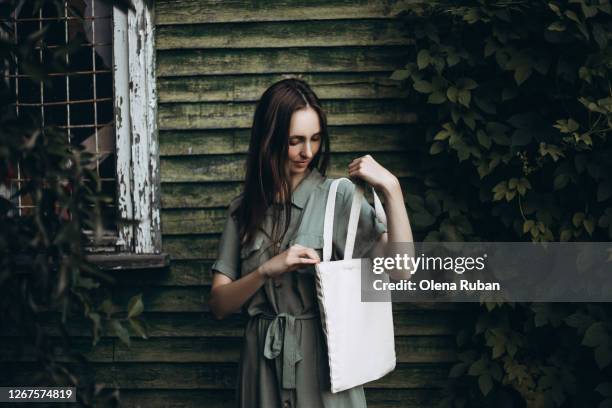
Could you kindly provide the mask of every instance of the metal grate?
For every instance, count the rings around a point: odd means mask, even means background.
[[[82,145],[95,156],[95,169],[101,185],[91,186],[95,190],[100,190],[106,195],[114,198],[114,202],[103,207],[102,211],[104,229],[109,238],[117,237],[116,212],[116,194],[117,188],[113,96],[112,5],[96,0],[67,0],[60,9],[46,2],[42,8],[33,11],[31,1],[23,1],[13,16],[13,38],[16,43],[46,26],[47,30],[46,42],[36,47],[40,62],[51,69],[48,86],[17,71],[8,74],[16,97],[15,109],[18,115],[39,114],[45,125],[53,125],[65,130],[69,141],[75,145]],[[33,208],[29,196],[19,196],[16,203],[20,215]],[[11,182],[11,194],[21,188],[24,180],[18,165],[16,177]],[[67,69],[53,66],[53,55],[59,53]],[[77,43],[77,48],[70,53],[66,52],[66,45]]]

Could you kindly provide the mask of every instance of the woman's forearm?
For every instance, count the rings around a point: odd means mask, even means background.
[[[414,241],[412,232],[401,188],[398,180],[397,183],[393,183],[382,190],[385,198],[385,210],[387,217],[387,242],[396,243],[404,243],[403,245],[407,246],[405,253],[408,257],[413,257],[415,253],[414,244],[406,244]],[[412,276],[408,270],[392,270],[389,275],[393,280],[410,279]],[[393,256],[397,253],[396,248],[389,247],[388,255]]]
[[[388,242],[413,242],[413,236],[403,197],[401,187],[398,180],[398,182],[384,188],[383,192],[385,199],[385,210],[387,218]]]
[[[268,278],[263,272],[261,265],[259,268],[232,282],[215,287],[211,291],[208,303],[211,311],[217,319],[223,319],[228,315],[240,309],[245,302],[263,285]]]

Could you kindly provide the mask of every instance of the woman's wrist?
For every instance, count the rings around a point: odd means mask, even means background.
[[[402,197],[402,195],[401,186],[397,177],[393,176],[393,178],[381,188],[382,192],[385,197],[385,199],[390,199],[396,196]]]
[[[255,272],[262,278],[266,281],[269,277],[267,270],[265,267],[265,263],[264,263],[257,268]]]

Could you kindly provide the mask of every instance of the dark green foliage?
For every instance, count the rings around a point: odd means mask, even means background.
[[[443,241],[609,241],[612,237],[612,47],[611,6],[609,0],[531,1],[482,1],[424,2],[403,15],[416,40],[412,60],[391,76],[406,85],[414,100],[424,136],[419,187],[409,194],[407,200],[417,239]],[[563,304],[486,304],[486,309],[477,306],[474,315],[467,317],[458,340],[462,359],[452,370],[454,396],[444,400],[442,405],[459,407],[502,406],[532,407],[612,406],[612,323],[609,305]]]
[[[128,321],[137,334],[146,337],[142,323],[137,318],[144,309],[139,295],[130,299],[127,317],[117,318],[111,301],[95,294],[102,281],[112,282],[111,278],[85,259],[85,247],[91,243],[83,232],[86,228],[98,233],[101,229],[100,207],[108,198],[99,193],[99,179],[93,168],[93,156],[78,145],[71,144],[65,132],[53,126],[42,126],[40,114],[16,113],[13,79],[4,76],[0,82],[0,179],[3,189],[0,202],[0,332],[15,335],[15,342],[25,350],[33,350],[41,370],[40,385],[77,385],[79,402],[85,405],[100,404],[105,398],[95,383],[88,383],[75,372],[91,374],[91,370],[65,365],[66,355],[75,363],[84,362],[83,356],[72,351],[66,329],[71,320],[82,316],[91,321],[93,346],[97,343],[107,325],[114,328],[114,333],[129,344],[129,333],[122,323]],[[25,76],[18,79],[51,92],[49,71],[63,72],[66,53],[73,52],[72,44],[52,49],[52,56],[42,65],[36,46],[45,46],[49,23],[45,23],[42,29],[14,44],[11,15],[19,1],[9,1],[0,4],[0,72],[10,74],[17,72]],[[26,2],[36,13],[39,7],[58,10],[63,15],[63,1]],[[50,327],[49,312],[62,313],[58,326]],[[9,192],[18,177],[22,180],[21,188],[9,197]],[[16,205],[19,196],[29,207],[20,212]],[[115,400],[117,395],[108,395],[109,400]]]

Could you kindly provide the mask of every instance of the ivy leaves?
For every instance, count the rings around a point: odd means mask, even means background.
[[[456,6],[452,3],[438,2],[426,5],[408,21],[416,37],[414,59],[393,74],[392,78],[403,82],[421,103],[420,118],[431,118],[427,125],[428,152],[445,170],[450,165],[463,166],[464,178],[471,179],[470,166],[482,182],[479,194],[488,189],[490,196],[482,199],[492,203],[511,202],[517,195],[529,202],[531,190],[540,194],[545,190],[557,205],[574,206],[573,211],[581,211],[585,200],[593,200],[590,212],[595,219],[594,230],[586,229],[590,237],[601,232],[600,239],[612,237],[604,205],[612,198],[612,180],[605,174],[612,174],[608,136],[612,129],[612,99],[606,79],[611,66],[601,54],[600,43],[612,35],[612,30],[600,20],[605,13],[609,19],[607,1],[595,7],[577,0],[574,5],[551,3],[505,5],[500,8],[493,3],[474,6]],[[554,217],[545,220],[533,220],[535,228],[524,228],[524,208],[520,205],[500,207],[491,213],[492,218],[515,219],[516,231],[534,239],[557,240],[568,237],[566,230],[567,217],[553,210]],[[528,189],[521,183],[519,191],[509,187],[508,182],[512,179],[538,182]],[[423,228],[440,226],[443,220],[424,216]],[[590,35],[570,35],[581,33],[578,24],[585,24]],[[518,28],[515,19],[526,19],[530,22]],[[589,191],[582,188],[591,185],[590,177],[594,179],[595,187]],[[537,200],[530,201],[537,206]]]
[[[468,5],[449,1],[422,2],[406,15],[408,27],[413,30],[415,41],[411,60],[391,77],[401,82],[418,112],[425,141],[421,172],[406,200],[416,233],[432,241],[506,240],[557,241],[588,240],[607,241],[612,238],[612,98],[610,87],[612,26],[610,1],[571,0],[546,2],[473,2]],[[459,358],[449,374],[469,390],[442,400],[440,407],[483,406],[483,401],[514,403],[506,391],[523,399],[524,405],[557,407],[576,402],[575,396],[594,395],[592,403],[612,407],[612,385],[604,374],[612,364],[610,311],[575,305],[498,304],[489,303],[466,324],[458,337]],[[577,367],[588,367],[589,381],[575,374]]]

